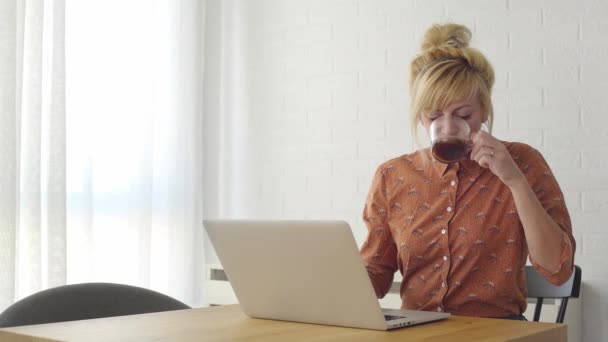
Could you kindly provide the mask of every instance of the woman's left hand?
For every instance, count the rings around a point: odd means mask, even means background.
[[[472,142],[471,159],[477,162],[481,167],[488,168],[506,185],[510,187],[522,181],[527,181],[525,177],[513,159],[503,143],[488,133],[480,130],[472,135]]]

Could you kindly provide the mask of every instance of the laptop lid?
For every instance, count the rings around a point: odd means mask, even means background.
[[[205,220],[204,225],[229,280],[244,312],[251,317],[381,330],[387,329],[387,324],[364,266],[348,223],[341,221],[259,221],[237,220]]]

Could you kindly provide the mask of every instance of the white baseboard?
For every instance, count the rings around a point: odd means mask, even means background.
[[[205,295],[210,306],[211,305],[222,305],[237,304],[238,300],[229,282],[225,276],[222,266],[218,264],[209,264],[206,268],[206,286]]]

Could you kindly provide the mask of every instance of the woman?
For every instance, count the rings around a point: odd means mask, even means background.
[[[491,130],[493,115],[491,97],[494,75],[491,65],[479,51],[467,46],[472,35],[466,27],[454,24],[434,25],[425,34],[421,52],[411,63],[410,83],[412,131],[421,123],[427,131],[435,119],[452,120],[459,116],[470,126],[472,146],[469,160],[445,164],[434,159],[428,148],[390,160],[380,165],[374,177],[364,210],[364,217],[369,233],[360,251],[377,295],[380,299],[388,292],[397,268],[404,278],[400,290],[403,309],[442,311],[463,315],[519,319],[526,308],[525,266],[528,255],[537,272],[556,285],[566,281],[572,273],[575,242],[571,232],[571,223],[561,190],[545,160],[537,150],[522,143],[501,141],[479,128],[485,123]]]

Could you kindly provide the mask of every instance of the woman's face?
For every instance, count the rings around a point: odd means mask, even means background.
[[[471,99],[453,102],[445,108],[444,108],[422,113],[421,117],[421,121],[428,134],[429,128],[433,121],[441,117],[445,116],[445,119],[451,119],[454,117],[458,117],[464,120],[469,126],[471,132],[476,132],[480,130],[483,120],[484,115],[481,103],[478,97],[475,97]]]

